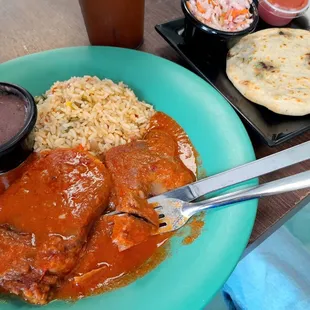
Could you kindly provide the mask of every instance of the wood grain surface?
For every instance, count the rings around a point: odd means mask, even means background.
[[[0,63],[21,56],[37,52],[63,47],[87,45],[89,44],[80,9],[77,0],[0,0],[0,40],[1,44],[0,57]],[[156,32],[154,26],[182,16],[179,0],[146,0],[145,28],[144,43],[141,50],[169,59],[182,65],[187,66],[180,58]],[[310,191],[306,190],[263,199],[260,201],[256,221],[250,242],[254,241],[280,219],[296,206]],[[260,158],[306,141],[310,141],[310,131],[278,147],[271,148],[263,144],[255,134],[250,133],[257,157]],[[293,167],[261,178],[261,183],[293,174],[297,172],[310,169],[310,160]]]

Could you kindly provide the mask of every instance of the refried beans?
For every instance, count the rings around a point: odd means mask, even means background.
[[[0,146],[7,142],[15,136],[22,128],[25,122],[26,112],[25,104],[23,100],[17,96],[9,94],[0,94]]]

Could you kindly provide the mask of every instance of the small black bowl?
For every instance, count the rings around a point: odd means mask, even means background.
[[[10,83],[0,82],[0,95],[13,95],[18,97],[23,100],[25,105],[26,113],[25,121],[23,126],[19,132],[8,141],[3,144],[0,144],[0,174],[7,172],[17,167],[26,160],[29,155],[33,152],[34,141],[34,137],[33,130],[36,122],[37,116],[37,109],[34,98],[28,91],[21,87]]]
[[[181,5],[183,12],[185,16],[186,23],[185,24],[185,39],[190,39],[194,37],[196,31],[201,32],[199,33],[204,34],[205,38],[219,41],[223,43],[228,41],[232,39],[238,39],[242,37],[255,31],[256,28],[259,21],[259,16],[257,7],[254,2],[251,5],[250,11],[253,16],[253,21],[248,28],[240,31],[232,32],[223,31],[212,28],[198,20],[190,11],[186,4],[187,0],[181,0]]]

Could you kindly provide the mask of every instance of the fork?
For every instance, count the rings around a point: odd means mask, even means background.
[[[248,188],[236,191],[209,199],[197,202],[186,202],[180,199],[170,198],[164,199],[153,206],[159,216],[159,229],[153,233],[155,235],[174,231],[179,229],[186,224],[191,217],[200,212],[226,206],[230,206],[236,203],[259,198],[283,193],[307,188],[310,187],[310,171],[306,171],[301,173],[257,186],[248,187]]]

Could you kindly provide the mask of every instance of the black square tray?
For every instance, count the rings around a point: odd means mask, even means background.
[[[184,37],[184,28],[185,22],[184,17],[161,25],[156,25],[155,29],[183,58],[192,68],[198,74],[207,81],[223,95],[227,100],[243,118],[262,138],[269,146],[275,146],[304,132],[310,129],[310,115],[299,117],[293,117],[280,115],[272,112],[266,108],[255,104],[243,97],[230,81],[226,74],[226,58],[227,48],[220,48],[209,43],[201,40],[191,40],[190,43],[186,43]],[[309,19],[306,17],[301,17],[293,22],[290,27],[296,28],[309,29]],[[258,29],[266,28],[265,23],[260,23]]]

